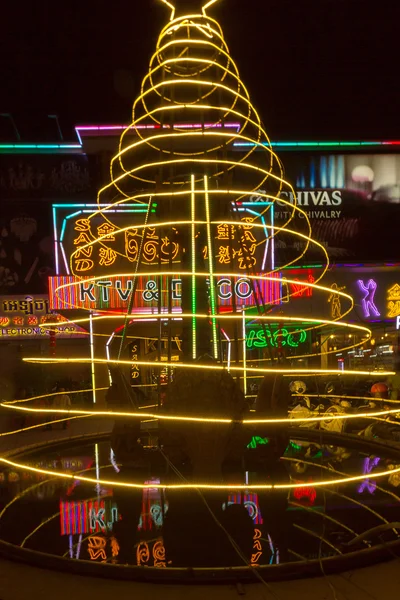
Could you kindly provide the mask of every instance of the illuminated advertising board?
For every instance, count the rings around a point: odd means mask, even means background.
[[[349,316],[350,320],[363,322],[384,322],[395,325],[397,319],[400,315],[400,267],[388,266],[383,267],[361,266],[333,267],[325,274],[323,281],[324,286],[331,288],[331,294],[324,298],[315,294],[310,298],[298,297],[294,307],[305,316],[311,316],[324,302],[326,315],[332,319],[338,319],[347,307],[342,297],[337,292],[342,291],[351,295],[354,300],[354,307]],[[316,279],[321,270],[317,268],[308,268],[306,269],[289,269],[283,271],[284,276],[289,279],[296,277],[305,282],[311,272]],[[290,315],[293,302],[285,305],[285,311]]]
[[[158,203],[152,203],[150,210],[147,204],[125,203],[108,210],[108,205],[86,204],[53,204],[53,215],[56,273],[60,275],[74,274],[80,276],[109,275],[117,273],[130,274],[138,268],[147,272],[158,271],[167,264],[178,270],[182,263],[186,242],[185,235],[189,221],[184,221],[183,215],[177,216],[176,221],[183,220],[185,224],[160,228],[155,226],[160,220]],[[221,271],[229,271],[234,260],[239,273],[251,267],[260,271],[274,269],[274,242],[270,239],[274,221],[274,208],[271,203],[256,198],[247,202],[238,202],[233,208],[227,223],[212,224],[213,244],[216,262]],[[207,244],[205,240],[200,242],[202,260],[207,261]],[[254,218],[260,226],[253,227]],[[145,231],[140,227],[148,223]],[[239,225],[232,224],[233,220]]]
[[[332,261],[343,262],[374,261],[389,261],[398,255],[398,225],[400,218],[400,154],[332,154],[305,152],[285,154],[285,177],[294,184],[298,205],[310,219],[313,237],[325,246]],[[276,259],[278,264],[283,264],[305,246],[302,240],[290,240],[288,236],[281,241],[276,239]],[[290,210],[287,205],[278,201],[275,212],[276,225],[282,224],[288,217]],[[292,228],[305,233],[303,214],[296,214]],[[316,248],[311,247],[307,252],[307,259],[321,258],[321,252]],[[282,199],[293,203],[293,195],[288,192],[282,192]]]
[[[94,282],[88,278],[79,278],[72,276],[61,276],[49,278],[50,309],[55,310],[81,308],[102,311],[117,309],[126,310],[131,300],[133,289],[132,313],[140,313],[157,312],[159,304],[159,296],[161,292],[161,306],[163,311],[167,311],[168,303],[168,282],[167,277],[156,278],[146,277],[137,277],[121,275],[98,280]],[[271,281],[261,280],[255,290],[247,277],[219,277],[216,283],[219,305],[222,310],[231,308],[234,296],[237,307],[253,306],[259,301],[274,304],[278,303],[281,296],[281,276],[277,273],[271,277]],[[170,280],[173,311],[181,312],[181,278],[177,275]],[[158,285],[161,278],[161,291]]]
[[[86,332],[80,327],[71,322],[67,322],[67,319],[61,315],[52,313],[51,310],[48,296],[24,296],[16,295],[14,296],[0,296],[0,338],[27,339],[45,338],[49,336],[49,328],[39,327],[49,321],[58,322],[54,329],[57,338],[67,338],[82,337]]]

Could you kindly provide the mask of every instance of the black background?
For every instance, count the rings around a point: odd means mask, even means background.
[[[361,0],[221,0],[209,13],[221,22],[230,48],[272,139],[394,139],[400,136],[398,66],[398,20],[395,15],[398,4],[393,0],[383,0],[374,3]],[[56,135],[55,123],[45,116],[57,112],[66,138],[73,138],[72,124],[80,123],[128,122],[130,116],[132,100],[138,92],[159,32],[169,17],[168,9],[158,0],[118,0],[102,3],[91,0],[63,2],[43,1],[26,3],[8,2],[2,8],[0,47],[1,112],[12,112],[24,139],[50,139]],[[0,119],[0,138],[10,139],[12,131],[6,119]],[[186,3],[195,7],[197,0]]]

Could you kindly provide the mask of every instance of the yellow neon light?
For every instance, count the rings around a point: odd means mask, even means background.
[[[162,2],[168,6],[171,10],[170,20],[171,22],[174,18],[175,12],[175,8],[173,4],[167,0],[161,0],[161,2]]]
[[[320,250],[325,264],[316,282],[300,282],[304,288],[332,295],[332,289],[319,284],[328,267],[328,256],[324,246],[312,238],[310,222],[306,212],[297,206],[295,190],[284,178],[283,166],[273,150],[258,113],[252,104],[249,93],[230,54],[219,24],[205,13],[217,0],[203,0],[202,12],[175,18],[174,0],[162,0],[171,11],[170,20],[162,29],[139,94],[133,105],[132,122],[121,135],[118,151],[110,162],[110,180],[97,194],[98,209],[76,227],[75,248],[70,257],[71,273],[86,273],[96,268],[95,255],[100,257],[99,266],[111,267],[120,259],[136,263],[135,276],[172,277],[177,274],[195,290],[196,278],[210,278],[212,283],[216,276],[235,278],[245,275],[252,285],[258,282],[274,282],[277,268],[265,269],[266,275],[253,276],[249,263],[261,243],[278,242],[288,236],[294,236],[303,249],[285,267],[298,263],[312,245]],[[226,366],[217,353],[217,325],[236,325],[242,319],[242,332],[234,341],[242,344],[244,356],[228,369],[238,374],[237,380],[247,385],[247,379],[259,378],[268,373],[290,375],[317,376],[325,374],[386,376],[390,372],[344,371],[329,369],[289,369],[259,367],[264,358],[252,361],[246,359],[246,321],[251,320],[266,323],[283,321],[308,323],[310,329],[335,326],[372,336],[368,327],[346,323],[343,319],[353,309],[352,296],[334,289],[332,318],[282,317],[267,306],[267,299],[261,298],[262,315],[255,317],[235,310],[235,314],[219,314],[218,300],[211,298],[211,314],[197,314],[196,305],[192,301],[192,312],[151,314],[129,315],[129,310],[107,315],[91,316],[92,322],[108,319],[110,324],[123,320],[133,326],[151,318],[157,328],[161,319],[185,321],[211,320],[215,364],[207,365],[182,362],[135,360],[135,364],[151,368],[225,370]],[[240,230],[247,242],[245,226],[237,209],[240,203],[249,199],[254,193],[269,202],[246,223],[257,233],[262,227],[266,237],[260,243],[253,235],[251,248],[232,256],[232,273],[217,273],[216,258],[211,249],[213,241],[211,226],[226,224]],[[398,411],[387,410],[355,415],[325,415],[303,419],[248,419],[239,421],[147,412],[117,413],[110,411],[67,411],[20,406],[18,402],[0,404],[18,410],[72,414],[174,421],[249,425],[359,418],[379,418]],[[112,222],[114,209],[128,202],[150,206],[151,202],[186,207],[182,215],[189,215],[187,208],[191,203],[191,217],[180,221],[154,220],[158,209],[142,224],[120,228]],[[161,240],[157,251],[153,243],[160,230],[169,245],[173,242],[167,228],[177,228],[182,240],[191,240],[192,260],[186,261],[187,268],[171,271],[172,267],[150,271],[151,264],[166,266],[161,256]],[[197,232],[207,235],[209,270],[204,272],[195,268],[202,263],[195,256]],[[284,206],[287,214],[282,222],[274,226],[263,223],[261,217],[271,215],[277,206]],[[49,363],[90,362],[85,358],[29,358],[26,362]],[[190,248],[183,242],[170,253],[177,263]],[[130,366],[132,361],[99,359],[92,354],[91,364],[126,364]],[[270,489],[274,487],[297,487],[271,484],[264,486],[226,486],[226,489]],[[225,202],[224,221],[214,220],[214,206]],[[288,223],[301,215],[307,233],[301,233]],[[231,152],[234,141],[245,141],[251,145],[243,151]],[[240,121],[238,128],[227,132],[225,124],[234,118]],[[111,241],[126,241],[122,252],[107,245]],[[74,282],[57,287],[56,294],[79,285]],[[195,359],[197,338],[193,328],[191,356]],[[98,286],[104,275],[96,276],[84,280]],[[209,127],[203,126],[205,113],[216,121]],[[188,115],[195,116],[199,125],[185,125]],[[140,129],[137,125],[150,121],[155,124],[153,129]],[[206,209],[205,219],[194,219],[201,215],[202,199]],[[124,487],[156,487],[120,482]],[[93,220],[98,214],[105,220],[99,227]],[[248,181],[247,186],[235,183],[242,175]],[[281,197],[282,193],[291,194],[293,203]],[[212,482],[204,487],[215,489],[222,487]],[[162,487],[202,487],[195,484]],[[341,301],[346,301],[346,312],[342,315]],[[335,481],[346,482],[361,479],[356,477]],[[133,133],[138,137],[132,142],[126,137]],[[294,292],[285,296],[290,303]],[[91,223],[97,234],[91,233]],[[349,348],[362,344],[354,342]],[[181,215],[178,207],[174,215]],[[247,272],[236,272],[245,267]],[[175,120],[179,125],[169,126]]]
[[[49,393],[41,395],[35,396],[25,399],[17,399],[8,401],[4,401],[4,404],[9,405],[18,403],[19,404],[37,400],[47,398],[53,397],[59,395],[59,392],[52,392],[54,393]],[[68,395],[85,393],[88,392],[92,392],[92,388],[84,388],[86,389],[68,391]],[[102,388],[96,388],[96,391],[101,391],[109,389],[102,386]]]
[[[83,414],[79,416],[69,417],[63,418],[40,423],[34,425],[21,428],[16,430],[0,433],[0,437],[9,436],[7,435],[12,435],[30,430],[37,428],[42,428],[47,425],[51,425],[67,421],[74,419],[78,419],[93,416],[89,414]],[[20,408],[15,406],[10,407],[3,403],[3,407],[14,408]],[[35,411],[40,412],[40,409],[34,409]]]
[[[332,374],[345,376],[350,375],[387,376],[396,374],[392,371],[384,371],[350,370],[320,369],[313,367],[306,369],[265,369],[253,367],[247,367],[248,372],[263,374],[273,373],[290,374]],[[210,365],[164,361],[159,363],[155,361],[137,361],[137,364],[143,366],[150,366],[153,368],[159,368],[172,367],[176,369],[214,370],[219,371],[226,370],[223,365]],[[84,358],[44,358],[40,357],[34,358],[23,358],[23,362],[38,363],[48,363],[48,364],[60,362],[69,363],[90,363],[90,359]],[[131,364],[131,361],[119,360],[111,360],[96,358],[95,362],[101,364]],[[230,366],[230,370],[243,372],[243,367]]]
[[[29,466],[22,463],[18,463],[0,456],[0,462],[16,468],[60,478],[74,480],[103,485],[105,486],[109,485],[134,489],[170,489],[174,490],[197,489],[238,490],[258,490],[291,489],[300,487],[304,487],[304,482],[287,484],[236,484],[194,483],[179,484],[157,483],[144,484],[132,482],[123,482],[119,480],[105,480],[78,475],[71,473],[60,472],[47,470]],[[327,486],[360,481],[370,478],[372,474],[370,474],[319,481],[312,481],[313,487]],[[399,468],[373,473],[374,479],[400,472],[400,466]]]
[[[343,395],[325,394],[293,394],[293,396],[303,397],[307,397],[312,398],[310,397],[323,398],[335,398],[343,400],[364,400],[370,402],[378,402],[389,403],[400,404],[400,400],[396,400],[374,397],[368,396],[370,397],[354,396]]]
[[[212,5],[218,1],[219,0],[209,0],[202,8],[203,15],[206,16],[206,12],[207,8],[208,8]]]
[[[240,424],[244,425],[265,424],[289,424],[309,422],[319,422],[339,420],[347,420],[363,418],[372,418],[399,413],[399,409],[394,409],[381,411],[351,414],[325,414],[321,416],[269,419],[264,418],[252,419],[238,419],[199,417],[176,415],[166,415],[158,413],[134,412],[107,411],[71,409],[41,408],[33,408],[14,405],[10,406],[5,403],[0,403],[0,406],[22,411],[36,413],[66,414],[90,416],[100,416],[122,418],[146,418],[154,420],[158,420],[222,424]]]

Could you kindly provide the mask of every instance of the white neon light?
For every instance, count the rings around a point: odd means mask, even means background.
[[[114,331],[111,335],[106,343],[106,352],[107,360],[110,360],[110,353],[109,346],[116,332]],[[108,371],[110,385],[112,385],[112,377],[110,371]]]
[[[99,455],[99,450],[97,442],[95,445],[95,462],[96,476],[96,480],[99,482],[100,478],[100,474]],[[100,494],[100,484],[101,483],[96,483],[95,489],[96,489],[97,494]]]

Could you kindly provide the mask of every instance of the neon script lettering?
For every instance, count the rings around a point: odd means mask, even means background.
[[[265,330],[260,328],[261,329],[251,329],[246,335],[246,344],[248,348],[263,348],[268,346],[275,347],[282,346],[287,346],[292,348],[296,348],[307,341],[307,333],[303,330],[298,330],[290,332],[285,328],[279,329],[273,333],[268,329]]]

